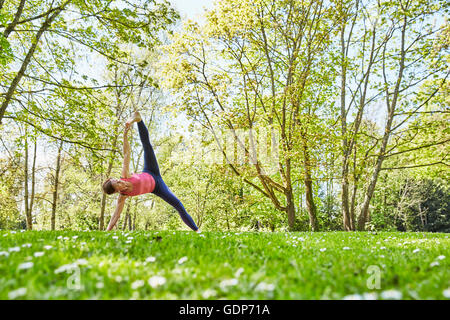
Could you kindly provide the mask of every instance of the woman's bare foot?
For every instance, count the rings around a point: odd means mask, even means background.
[[[135,122],[140,122],[142,119],[140,114],[137,110],[136,112],[134,112],[132,117],[128,119],[128,121],[126,123],[126,127],[132,126],[130,125]]]

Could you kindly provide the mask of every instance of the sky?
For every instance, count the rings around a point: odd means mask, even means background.
[[[182,19],[187,18],[194,20],[202,20],[199,16],[202,12],[203,13],[205,8],[208,9],[212,8],[214,1],[212,0],[168,0],[175,8],[179,10]]]

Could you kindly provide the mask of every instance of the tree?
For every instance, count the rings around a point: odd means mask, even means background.
[[[445,55],[442,49],[432,50],[438,34],[446,27],[432,25],[432,18],[445,13],[448,8],[442,1],[419,2],[407,1],[360,1],[334,1],[336,13],[339,18],[340,39],[335,44],[340,56],[341,81],[340,86],[340,100],[341,110],[340,115],[342,142],[342,175],[341,186],[342,212],[345,230],[363,229],[368,217],[370,201],[376,186],[379,173],[382,169],[384,160],[395,147],[395,143],[391,146],[392,138],[424,107],[425,103],[442,89],[448,74],[445,65]],[[351,155],[355,153],[357,139],[366,133],[360,131],[363,119],[369,120],[370,112],[380,112],[382,103],[386,106],[383,116],[378,115],[376,119],[370,119],[378,123],[382,121],[382,136],[372,142],[377,153],[368,155],[376,160],[366,187],[357,223],[351,211],[349,187]],[[418,89],[424,82],[435,76],[441,77],[442,81],[436,81],[419,100]]]
[[[33,155],[31,169],[31,195],[29,189],[29,161],[28,130],[29,129],[25,128],[24,141],[25,156],[24,163],[24,200],[26,221],[26,225],[28,230],[32,230],[33,222],[32,214],[35,197],[35,184],[36,169],[37,147],[37,138],[33,136],[34,144]]]
[[[327,50],[332,29],[331,12],[323,1],[310,1],[306,2],[236,1],[229,0],[218,3],[215,9],[208,13],[206,27],[200,28],[194,24],[188,24],[184,32],[176,36],[167,52],[171,59],[165,65],[164,74],[168,74],[167,85],[178,92],[179,102],[188,115],[208,129],[215,138],[219,150],[234,173],[270,200],[277,209],[287,214],[290,228],[294,228],[295,210],[292,180],[294,175],[303,172],[311,228],[316,231],[318,227],[313,194],[313,171],[317,146],[313,139],[321,134],[326,137],[327,132],[321,132],[319,115],[330,105],[326,102],[331,93],[330,85],[334,76],[333,66],[329,62],[330,56]],[[268,128],[269,134],[280,136],[280,158],[274,161],[276,173],[271,176],[263,165],[261,154],[255,151],[257,130]],[[247,166],[237,166],[233,158],[234,150],[227,149],[220,140],[222,130],[227,130],[239,149],[250,162]],[[247,131],[250,147],[239,134],[242,129]]]

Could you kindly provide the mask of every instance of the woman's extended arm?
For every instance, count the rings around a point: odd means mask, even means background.
[[[128,196],[120,194],[118,199],[115,211],[111,219],[107,228],[107,231],[109,231],[114,227],[118,220],[123,209],[125,202],[125,201]]]
[[[123,142],[123,153],[124,157],[122,171],[121,176],[122,174],[122,178],[128,178],[131,176],[129,170],[130,157],[131,155],[130,146],[128,140],[128,132],[130,128],[129,124],[127,127],[127,124],[124,131]]]

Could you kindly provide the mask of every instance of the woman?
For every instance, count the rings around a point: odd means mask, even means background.
[[[107,194],[113,194],[118,192],[119,196],[116,208],[107,228],[107,231],[111,230],[117,222],[124,207],[125,201],[128,197],[135,196],[147,193],[154,193],[173,206],[178,212],[183,221],[193,230],[199,233],[200,231],[189,214],[186,211],[180,200],[175,196],[162,179],[152,145],[150,144],[148,131],[140,116],[139,112],[135,112],[133,117],[125,123],[123,149],[124,159],[121,179],[107,179],[103,184],[103,191]],[[133,122],[137,122],[139,134],[144,151],[144,167],[143,172],[139,174],[135,173],[131,175],[129,172],[130,154],[130,147],[127,136],[129,130]]]

